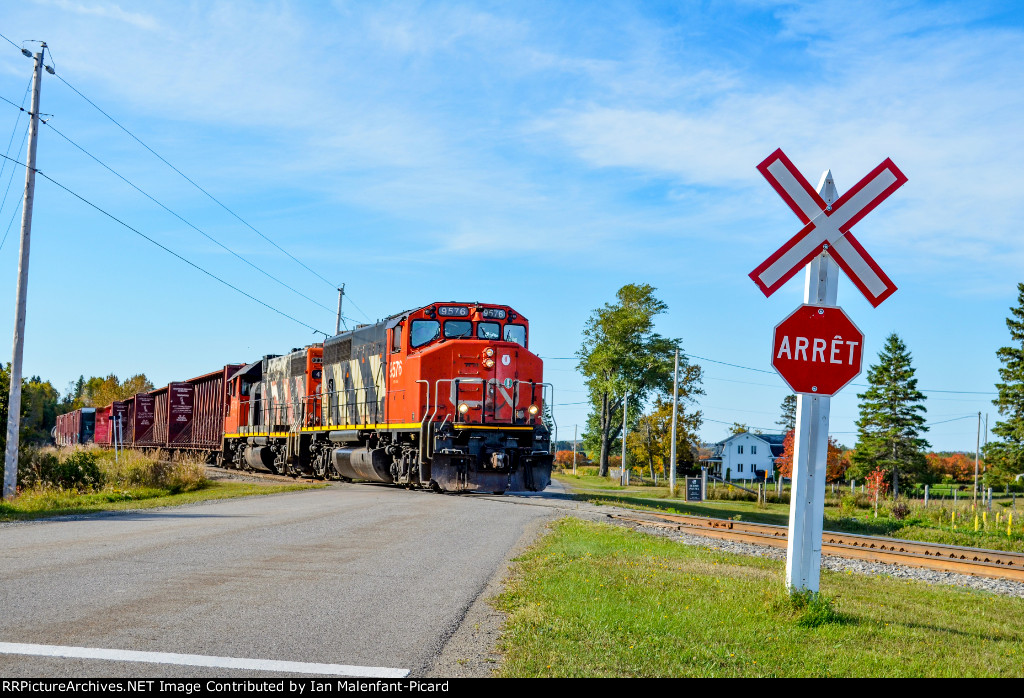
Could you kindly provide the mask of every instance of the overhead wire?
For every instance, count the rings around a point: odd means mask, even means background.
[[[696,359],[751,371],[759,372],[774,375],[778,375],[773,371],[724,362],[691,354],[680,352],[680,356],[684,356],[690,359]],[[996,391],[969,391],[938,389],[931,389],[919,388],[920,392],[929,393],[959,394],[974,395],[997,395]],[[539,357],[548,360],[578,360],[579,357]],[[749,383],[743,381],[723,379],[715,379],[723,381],[771,387],[765,384]],[[872,387],[868,384],[850,383],[850,385],[857,387]]]
[[[286,250],[243,218],[236,212],[217,198],[157,152],[116,119],[80,91],[61,75],[56,72],[55,63],[52,50],[47,46],[44,50],[49,52],[53,74],[70,89],[158,159],[236,219],[270,244],[309,272],[329,285],[334,286],[330,281]],[[348,296],[349,302],[365,317],[370,320],[369,315]],[[0,36],[21,53],[26,51],[1,33]],[[353,318],[342,315],[343,318],[355,322]],[[317,302],[313,301],[322,307],[326,307]],[[12,106],[18,107],[11,102]]]
[[[204,231],[145,191],[70,138],[50,123],[45,124],[59,136],[125,183],[186,225],[200,234],[244,263],[285,288],[327,311],[333,313],[333,309],[308,296],[255,264],[237,252]]]
[[[306,323],[252,295],[209,271],[169,248],[82,196],[62,184],[40,170],[36,169],[36,174],[50,182],[67,193],[168,253],[197,270],[264,307],[317,333],[327,334],[315,327]],[[27,165],[7,156],[0,156],[22,166]]]
[[[337,286],[286,250],[243,218],[232,209],[225,204],[153,149],[127,128],[71,84],[61,75],[55,72],[54,75],[69,88],[149,152],[232,216],[267,242],[312,274],[333,288]],[[361,309],[362,314],[366,315]]]
[[[20,107],[14,105],[19,109],[5,154],[10,157],[13,143],[21,118],[21,114],[25,112],[24,105],[31,88],[32,79],[30,77]],[[10,175],[3,196],[0,200],[0,214],[3,211],[16,173],[16,168],[12,163]],[[20,202],[15,209],[0,241],[0,250],[2,250],[21,204]],[[30,125],[26,124],[24,135],[17,154],[19,156],[27,140]],[[3,175],[3,172],[7,165],[6,159],[0,166],[0,179]]]

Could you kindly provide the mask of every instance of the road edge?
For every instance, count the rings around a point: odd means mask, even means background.
[[[502,657],[497,647],[505,622],[505,614],[493,607],[491,601],[502,592],[511,572],[514,559],[523,553],[546,532],[550,523],[565,514],[554,511],[552,515],[529,522],[503,562],[469,605],[453,632],[444,644],[439,654],[425,674],[429,678],[492,678],[501,665]]]

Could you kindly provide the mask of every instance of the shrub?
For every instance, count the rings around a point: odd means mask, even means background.
[[[25,448],[19,459],[19,483],[24,487],[50,486],[62,489],[72,489],[80,491],[86,491],[102,487],[106,479],[98,461],[97,454],[94,450],[78,449],[63,453],[47,448],[37,450]]]
[[[898,520],[904,520],[911,512],[910,508],[906,501],[901,499],[894,502],[890,510],[892,517]]]

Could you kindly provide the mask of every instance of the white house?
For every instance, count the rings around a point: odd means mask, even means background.
[[[712,473],[722,478],[728,476],[733,480],[753,480],[764,481],[766,472],[768,480],[774,480],[774,460],[783,453],[784,434],[758,434],[750,432],[742,432],[733,435],[722,441],[712,445],[712,456],[704,461]]]

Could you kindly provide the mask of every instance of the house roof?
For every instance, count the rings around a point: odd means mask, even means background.
[[[730,441],[741,436],[748,435],[759,439],[772,446],[777,445],[781,447],[785,440],[785,434],[763,433],[756,433],[747,431],[734,434],[719,442],[713,445],[722,447]]]

